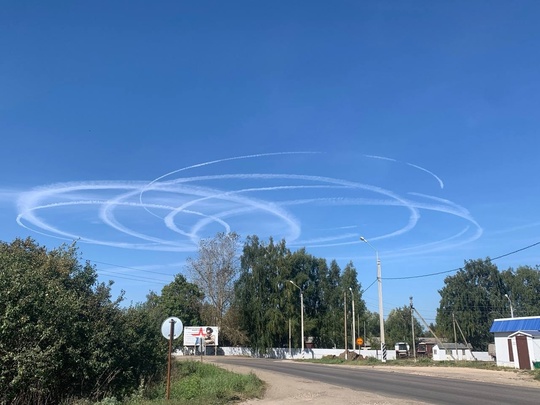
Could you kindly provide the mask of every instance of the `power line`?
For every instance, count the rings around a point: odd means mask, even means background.
[[[103,271],[99,273],[102,274],[113,276],[116,278],[124,279],[132,281],[144,282],[145,283],[151,282],[155,284],[161,284],[166,285],[167,283],[163,281],[158,280],[145,277],[130,277],[118,275],[107,271]]]
[[[113,264],[94,260],[89,259],[90,262],[121,268],[143,272],[147,272],[147,273],[163,275],[167,276],[171,276],[171,274],[158,272],[157,271],[141,269],[133,267],[126,266]]]
[[[428,277],[434,276],[447,273],[455,272],[461,270],[461,266],[460,268],[451,269],[451,270],[437,272],[420,275],[401,277],[383,277],[382,280],[399,280],[412,279]],[[538,245],[540,245],[540,241],[530,245],[502,255],[490,259],[490,261],[494,261],[501,258],[506,257],[525,250],[529,249]]]

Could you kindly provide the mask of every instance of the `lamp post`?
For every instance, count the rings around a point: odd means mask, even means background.
[[[355,324],[355,315],[354,296],[353,291],[351,287],[349,287],[350,293],[351,291],[352,301],[352,316],[353,320],[352,327],[352,343],[353,353],[356,349],[355,332],[356,327]]]
[[[508,294],[503,295],[508,299],[510,305],[511,317],[512,318],[514,318],[513,309],[512,302],[509,296],[508,295]]]
[[[382,286],[381,265],[377,249],[374,248],[364,237],[360,237],[360,240],[364,242],[370,246],[376,252],[377,268],[378,293],[379,305],[380,330],[381,347],[382,355],[382,362],[386,362],[387,358],[387,354],[385,341],[384,324],[383,308],[382,293]]]
[[[303,296],[303,292],[301,288],[291,280],[288,281],[297,288],[298,288],[300,292],[301,306],[301,346],[302,354],[304,351],[304,321]]]

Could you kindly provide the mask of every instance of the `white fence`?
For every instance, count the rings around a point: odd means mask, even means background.
[[[305,349],[303,353],[300,349],[296,349],[278,348],[269,349],[268,353],[262,354],[254,352],[249,348],[241,347],[221,347],[217,350],[219,355],[232,356],[261,357],[279,359],[321,359],[322,357],[332,355],[339,356],[344,353],[344,349]],[[366,349],[362,349],[354,351],[365,357],[371,357],[380,360],[383,358],[380,350]],[[493,361],[492,357],[486,352],[472,352],[477,361]],[[387,350],[387,360],[396,360],[396,355],[395,350]],[[177,351],[174,355],[183,355],[182,351]],[[348,353],[353,353],[350,349]]]

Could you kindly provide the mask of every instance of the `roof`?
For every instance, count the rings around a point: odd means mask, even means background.
[[[521,330],[516,332],[515,332],[508,336],[509,337],[511,337],[519,335],[524,335],[536,338],[540,337],[540,331],[536,330],[530,331],[525,330]]]
[[[444,343],[440,344],[435,346],[437,346],[441,349],[446,349],[451,350],[456,349],[456,343]],[[458,343],[457,345],[457,349],[469,349],[471,348],[462,343]]]
[[[491,327],[490,331],[491,333],[500,332],[513,332],[521,330],[534,331],[540,331],[540,317],[524,317],[522,318],[517,318],[495,319]]]
[[[436,344],[437,342],[437,338],[423,337],[418,338],[418,340],[419,343],[432,344]]]

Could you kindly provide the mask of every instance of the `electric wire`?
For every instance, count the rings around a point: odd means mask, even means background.
[[[401,280],[422,278],[435,276],[437,275],[450,273],[458,271],[462,269],[461,267],[443,271],[417,275],[398,277],[382,277],[381,280]],[[151,270],[139,269],[138,268],[120,265],[89,259],[89,261],[98,264],[102,264],[110,266],[154,274],[167,276],[171,277],[171,274],[164,273]],[[116,275],[111,269],[106,271],[102,271],[99,273],[107,273],[115,277],[135,281],[146,282],[151,281],[157,284],[162,284],[163,282],[153,279],[129,277]],[[524,247],[495,257],[490,259],[491,262],[526,250],[536,246],[540,245],[540,241]],[[367,291],[377,280],[376,278],[368,287],[363,290],[363,292]]]
[[[461,270],[461,266],[460,268],[456,268],[449,270],[431,273],[420,275],[409,276],[397,277],[383,277],[382,280],[397,280],[414,279],[434,276],[447,273],[455,272]],[[498,256],[493,258],[489,259],[490,261],[494,261],[514,254],[531,248],[540,245],[540,241],[535,243],[527,246]]]

